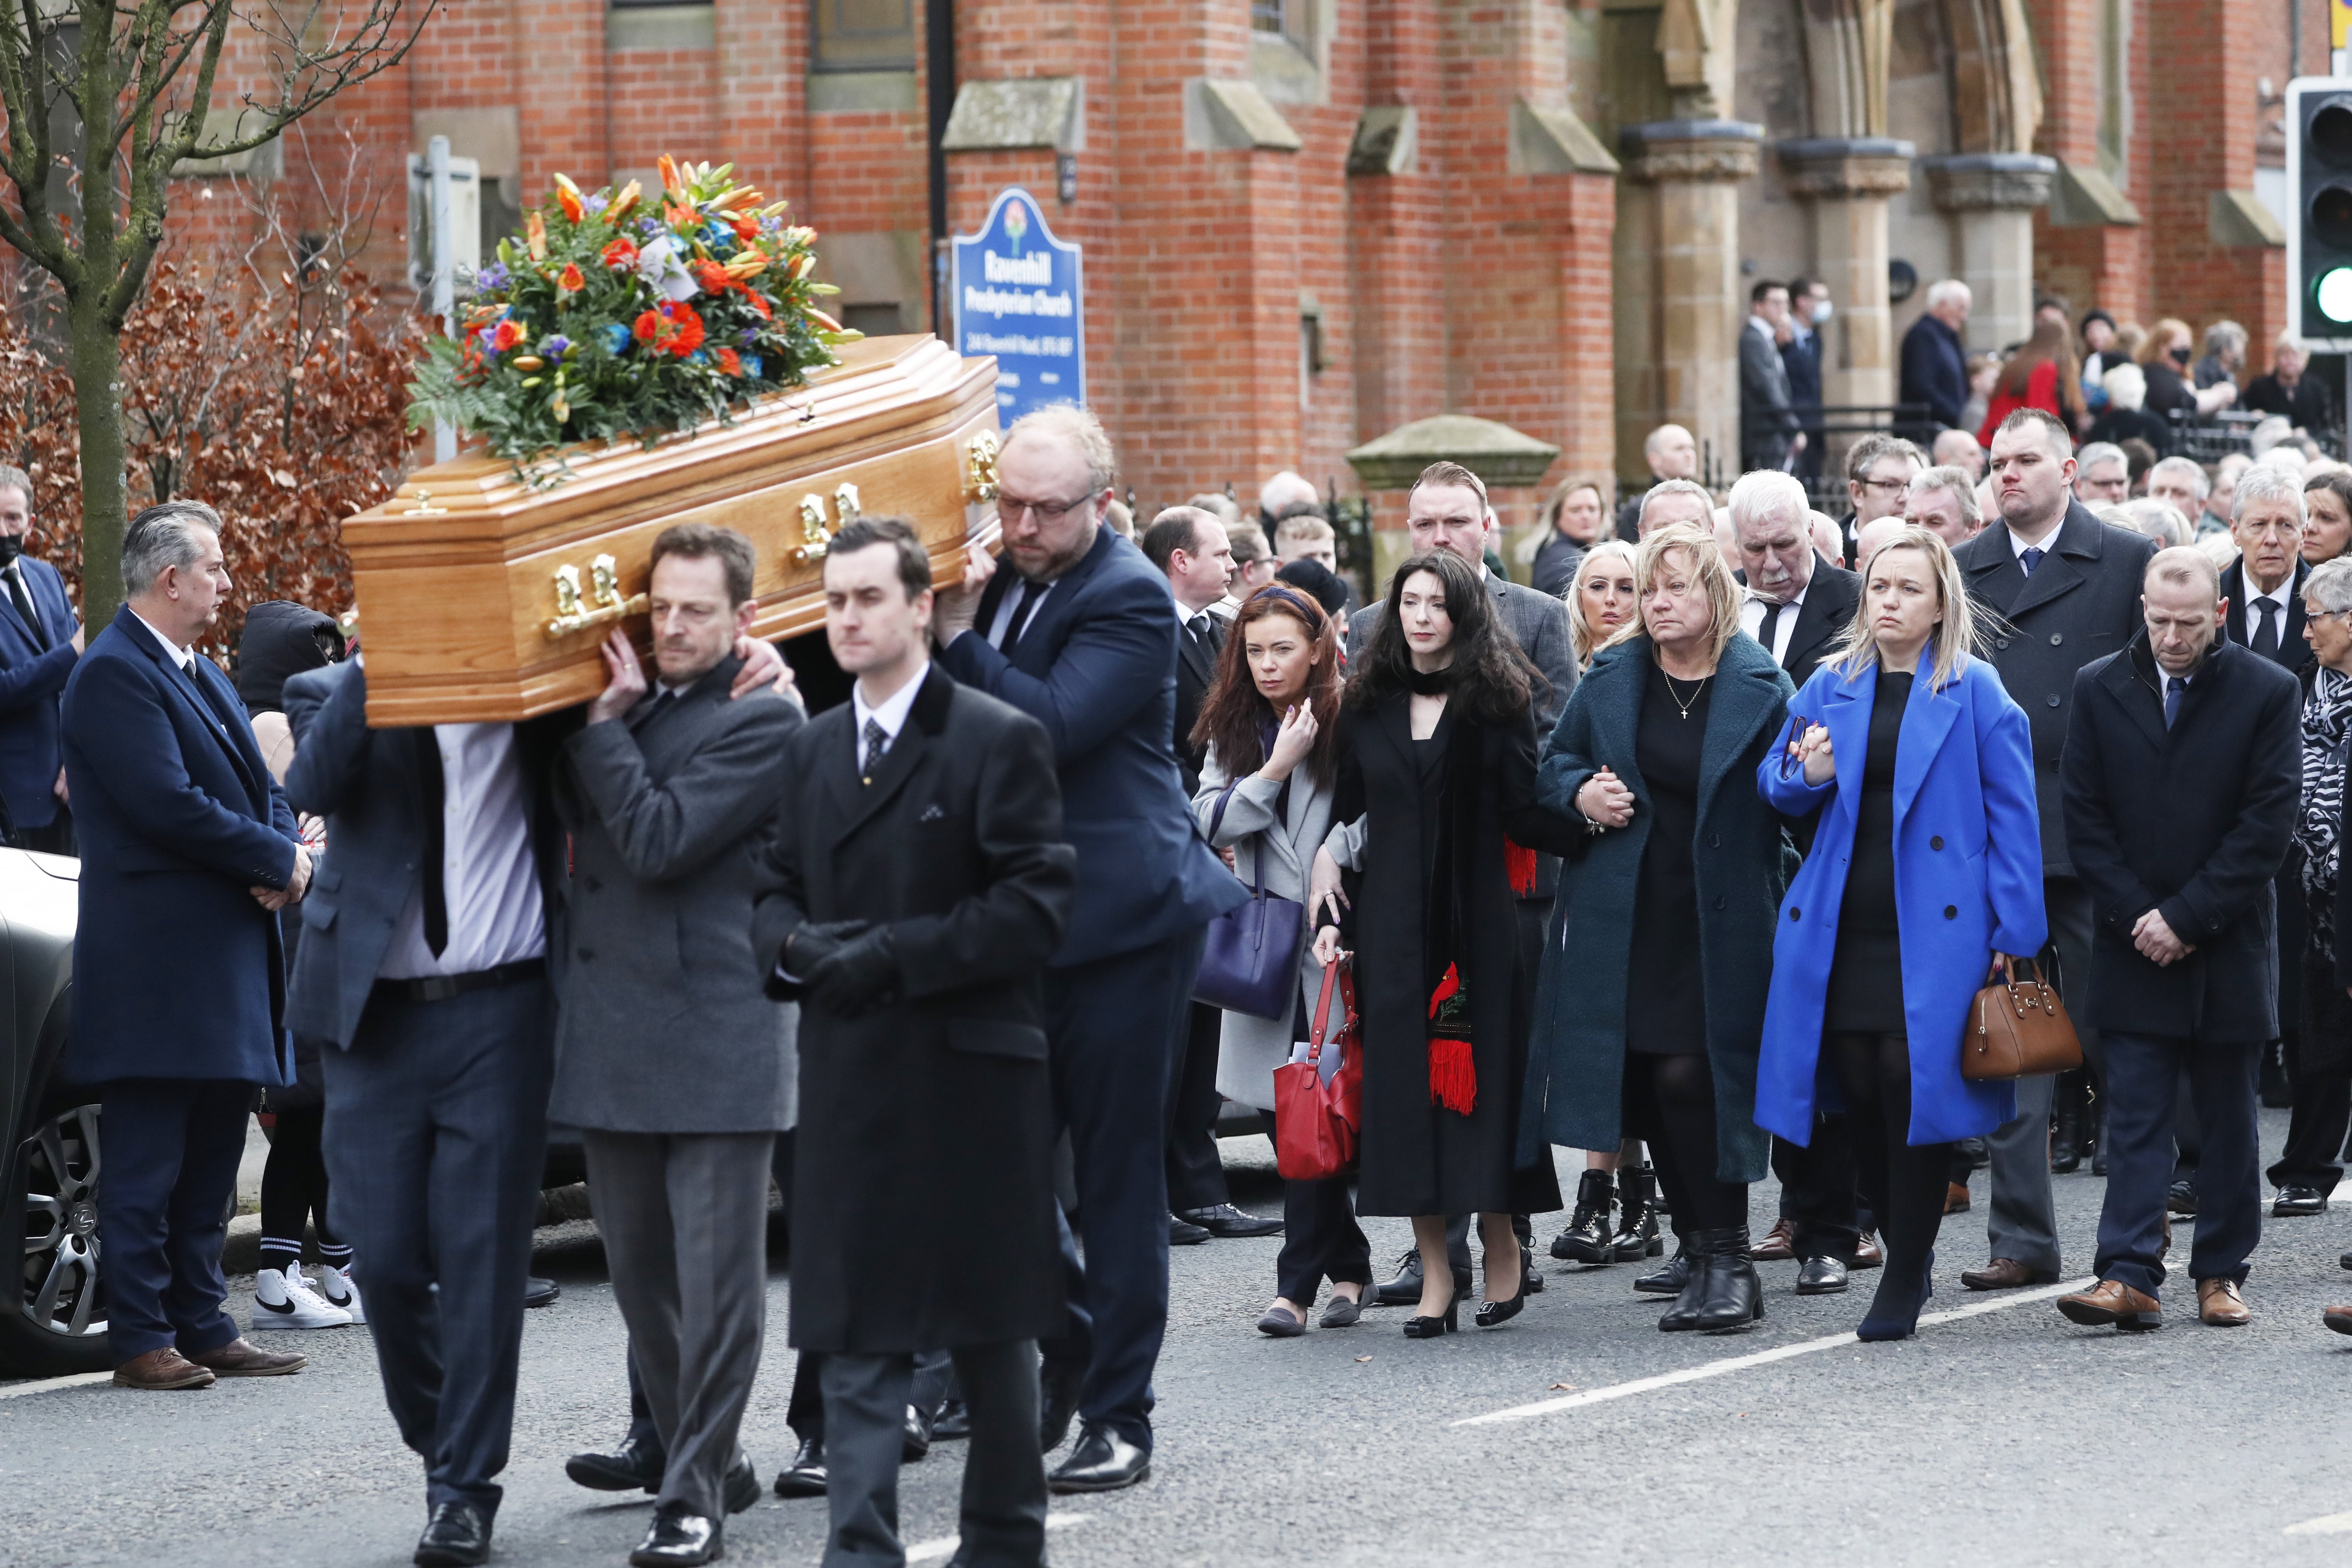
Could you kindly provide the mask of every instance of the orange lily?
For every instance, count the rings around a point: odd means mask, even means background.
[[[529,253],[534,261],[543,261],[547,257],[548,241],[543,216],[535,210],[528,215],[526,221],[526,237]]]
[[[670,155],[664,153],[657,158],[657,166],[666,192],[677,196],[685,195],[685,189],[677,164]]]
[[[562,174],[559,173],[554,175],[558,201],[568,219],[575,224],[583,223],[585,214],[584,205],[579,189],[573,182]]]

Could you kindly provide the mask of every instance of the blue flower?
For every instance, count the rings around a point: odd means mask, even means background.
[[[752,346],[758,339],[759,331],[756,327],[744,327],[738,334],[738,342],[740,346],[747,348]]]
[[[604,192],[600,191],[586,196],[584,203],[585,210],[592,214],[601,214],[609,205],[610,198]]]
[[[509,271],[504,264],[494,261],[478,269],[474,279],[478,289],[488,291],[493,291],[505,288],[509,280]]]
[[[688,357],[690,363],[706,365],[711,363],[709,353],[703,350],[697,350]]]
[[[740,361],[746,379],[757,380],[761,377],[762,362],[758,355],[741,355]]]
[[[572,345],[570,338],[558,334],[545,339],[540,346],[540,352],[545,357],[551,359],[560,359],[569,353]]]
[[[619,356],[627,351],[632,341],[631,328],[625,324],[615,323],[606,326],[604,330],[608,352],[614,356]]]

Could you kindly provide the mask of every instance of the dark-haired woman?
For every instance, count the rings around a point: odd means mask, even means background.
[[[1192,739],[1207,750],[1193,812],[1213,847],[1234,851],[1235,870],[1244,881],[1304,905],[1313,858],[1330,825],[1340,690],[1339,638],[1332,620],[1312,596],[1279,580],[1245,599],[1230,628]],[[1350,1209],[1347,1177],[1286,1182],[1284,1244],[1277,1260],[1277,1295],[1256,1326],[1274,1338],[1301,1335],[1323,1282],[1333,1287],[1320,1326],[1343,1328],[1357,1321],[1370,1273],[1369,1246]],[[1307,1038],[1324,970],[1302,939],[1297,985],[1290,1009],[1277,1019],[1229,1011],[1223,1013],[1216,1078],[1221,1096],[1259,1110],[1269,1139],[1275,1136],[1273,1072],[1290,1058],[1294,1043]],[[1338,1053],[1325,1052],[1326,1079],[1339,1065]]]
[[[1986,417],[1979,428],[1979,441],[1989,448],[1992,434],[2009,414],[2021,407],[2037,407],[2063,420],[2069,431],[2081,431],[2087,422],[2081,387],[2081,378],[2063,327],[2055,321],[2043,321],[2004,363],[1990,395]]]
[[[1741,1330],[1764,1315],[1748,1232],[1748,1185],[1765,1174],[1769,1142],[1752,1119],[1760,1021],[1769,981],[1773,921],[1791,854],[1781,816],[1756,797],[1753,771],[1776,741],[1793,687],[1767,651],[1738,629],[1740,593],[1709,531],[1677,523],[1651,533],[1635,557],[1638,619],[1601,649],[1564,710],[1540,764],[1539,799],[1591,826],[1591,846],[1563,874],[1547,941],[1535,1027],[1544,1103],[1532,1121],[1551,1143],[1607,1150],[1630,1132],[1648,1142],[1680,1244],[1674,1260],[1634,1288],[1676,1297],[1661,1330]],[[1799,489],[1785,474],[1752,474],[1740,483],[1768,481]]]
[[[1532,977],[1520,973],[1515,887],[1532,884],[1534,850],[1571,847],[1566,825],[1534,805],[1536,741],[1529,697],[1533,668],[1495,614],[1489,595],[1469,565],[1443,550],[1407,560],[1391,579],[1385,612],[1349,682],[1340,713],[1333,828],[1317,857],[1309,902],[1318,959],[1328,963],[1340,945],[1341,870],[1360,874],[1349,923],[1362,1026],[1363,1109],[1358,1204],[1360,1214],[1411,1216],[1422,1264],[1422,1299],[1404,1332],[1430,1339],[1457,1327],[1456,1296],[1467,1285],[1448,1264],[1447,1216],[1476,1212],[1485,1246],[1485,1297],[1476,1321],[1490,1327],[1519,1313],[1528,1291],[1512,1215],[1561,1206],[1548,1149],[1522,1168],[1515,1157]]]

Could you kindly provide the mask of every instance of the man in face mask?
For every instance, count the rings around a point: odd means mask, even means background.
[[[1822,458],[1822,384],[1823,330],[1833,313],[1827,285],[1817,279],[1801,277],[1790,283],[1791,304],[1788,319],[1789,332],[1778,344],[1790,384],[1791,408],[1807,437],[1804,448],[1796,454],[1793,473],[1809,486],[1820,479]]]
[[[60,696],[83,647],[84,637],[57,568],[23,552],[32,523],[32,480],[22,469],[0,465],[0,792],[12,830],[8,842],[27,848],[68,855],[76,851],[61,748]]]

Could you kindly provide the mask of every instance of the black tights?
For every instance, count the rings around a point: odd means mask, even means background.
[[[1925,1268],[1940,1226],[1948,1171],[1956,1152],[1949,1142],[1914,1146],[1907,1142],[1911,1113],[1911,1068],[1905,1034],[1831,1034],[1825,1039],[1846,1101],[1863,1198],[1878,1219],[1885,1245],[1887,1276],[1916,1279]]]
[[[1677,1234],[1746,1226],[1748,1220],[1748,1185],[1721,1180],[1712,1068],[1701,1054],[1658,1055],[1635,1052],[1626,1058],[1623,1095],[1625,1125],[1650,1142],[1658,1177],[1672,1211]]]

